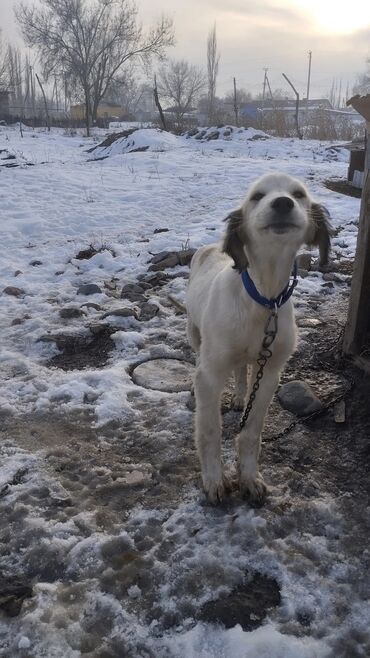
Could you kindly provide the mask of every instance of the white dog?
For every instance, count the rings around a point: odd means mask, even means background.
[[[221,432],[220,397],[227,378],[233,370],[235,375],[234,407],[243,408],[247,390],[247,363],[251,366],[250,387],[255,380],[258,367],[256,363],[264,335],[264,329],[270,311],[260,300],[281,303],[279,296],[288,286],[297,252],[303,243],[319,246],[321,266],[327,262],[330,245],[331,227],[326,209],[313,201],[301,181],[284,174],[274,173],[263,176],[252,187],[240,208],[229,215],[223,244],[200,248],[193,257],[186,303],[189,342],[198,355],[195,379],[196,416],[195,423],[196,443],[200,460],[204,488],[210,502],[222,501],[227,487],[227,479],[223,471],[221,455]],[[266,486],[258,470],[260,439],[266,413],[279,381],[280,372],[296,346],[296,330],[292,300],[288,299],[277,309],[278,331],[250,415],[238,438],[238,473],[240,490],[257,502],[262,502],[266,492]],[[245,271],[257,290],[257,302],[247,291],[241,275]]]

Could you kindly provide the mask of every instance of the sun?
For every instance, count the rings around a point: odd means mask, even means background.
[[[339,0],[295,0],[292,5],[304,7],[314,18],[317,22],[320,28],[332,33],[341,34],[348,34],[364,28],[370,27],[370,3],[366,0],[353,0],[349,3]]]

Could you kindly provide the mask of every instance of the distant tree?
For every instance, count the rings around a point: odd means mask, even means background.
[[[127,63],[138,62],[148,67],[154,57],[161,59],[165,56],[166,48],[174,44],[173,25],[171,19],[164,17],[145,34],[137,21],[137,8],[134,0],[38,0],[42,7],[34,6],[30,7],[22,2],[16,7],[16,17],[27,45],[36,49],[39,55],[46,81],[53,75],[61,75],[68,79],[70,89],[75,89],[75,95],[81,94],[85,104],[86,124],[87,134],[90,134],[91,121],[96,119],[98,105],[116,79],[121,75],[124,67]]]
[[[367,62],[368,67],[368,71],[358,76],[357,80],[353,88],[353,94],[365,95],[370,94],[370,58]]]
[[[183,60],[170,60],[159,70],[158,77],[158,88],[160,96],[168,102],[174,115],[177,130],[181,130],[184,124],[185,115],[194,108],[201,94],[206,89],[206,77],[201,69]]]
[[[250,92],[249,92],[243,88],[237,88],[236,97],[238,107],[246,103],[251,100],[252,100],[252,96]],[[233,106],[234,104],[234,91],[230,91],[225,94],[223,101],[228,105]]]
[[[208,121],[210,126],[214,123],[215,114],[216,84],[219,66],[220,55],[217,49],[216,23],[208,35],[207,44],[207,63],[208,85]]]
[[[9,64],[8,55],[8,51],[4,45],[2,37],[2,33],[0,29],[0,89],[6,89],[8,85]]]

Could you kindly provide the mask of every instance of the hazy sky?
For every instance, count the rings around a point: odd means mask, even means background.
[[[268,67],[268,74],[272,88],[289,89],[281,74],[285,73],[291,78],[301,95],[305,95],[307,81],[308,51],[312,49],[311,97],[327,95],[333,79],[342,80],[343,94],[348,81],[352,85],[357,75],[365,70],[365,61],[370,55],[370,0],[365,0],[253,0],[137,0],[142,22],[148,25],[163,13],[170,15],[174,20],[176,35],[176,46],[170,50],[170,55],[176,58],[184,58],[195,64],[206,66],[206,41],[209,30],[216,21],[218,44],[221,54],[217,93],[221,95],[232,88],[232,77],[236,77],[238,85],[256,94],[262,90],[263,67]],[[18,0],[0,0],[0,21],[4,37],[10,41],[20,40],[13,16],[13,8]],[[33,4],[34,0],[25,0],[28,4]]]

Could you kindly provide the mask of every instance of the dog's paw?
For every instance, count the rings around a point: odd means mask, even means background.
[[[244,397],[242,397],[234,393],[231,398],[231,408],[236,411],[243,411],[244,409],[244,405],[245,401]]]
[[[247,498],[251,504],[258,507],[264,504],[268,493],[268,489],[261,475],[259,474],[254,478],[244,478],[240,477],[239,482],[240,491],[243,497]]]
[[[221,503],[224,501],[226,493],[232,490],[232,485],[230,479],[224,474],[219,478],[215,478],[203,476],[203,484],[204,490],[206,494],[208,502],[212,504],[216,504]]]

